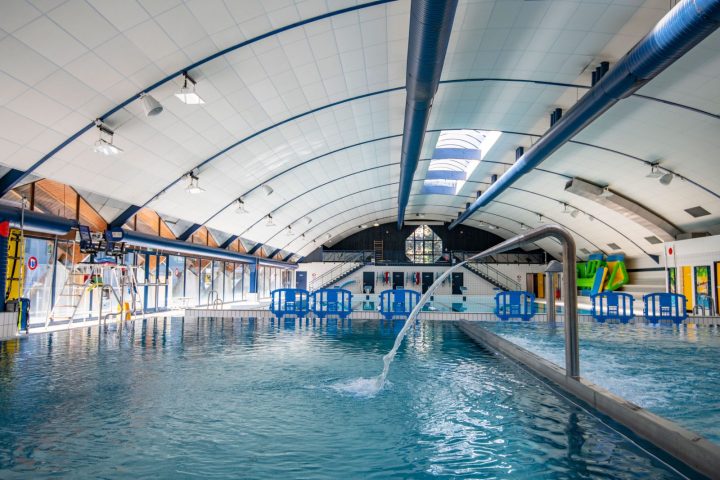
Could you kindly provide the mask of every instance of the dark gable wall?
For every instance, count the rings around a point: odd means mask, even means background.
[[[374,241],[383,240],[383,247],[386,252],[393,251],[404,251],[406,238],[419,226],[405,226],[399,232],[395,223],[389,223],[375,227],[371,227],[361,230],[354,234],[331,246],[324,245],[324,250],[328,251],[339,250],[372,250]],[[459,226],[451,231],[447,230],[447,225],[432,225],[431,229],[442,239],[444,249],[462,251],[480,251],[493,246],[503,241],[501,237],[486,231],[466,226]]]

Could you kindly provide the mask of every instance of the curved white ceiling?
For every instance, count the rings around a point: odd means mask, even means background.
[[[49,2],[16,0],[3,7],[0,28],[0,164],[24,171],[96,118],[169,75],[240,42],[261,38],[189,71],[206,105],[186,106],[173,96],[183,81],[180,75],[150,92],[165,108],[161,115],[147,118],[136,100],[104,119],[124,153],[116,157],[103,157],[91,151],[98,132],[90,129],[46,160],[32,173],[68,184],[116,206],[100,212],[110,221],[118,214],[118,205],[146,205],[162,214],[303,255],[325,242],[347,236],[362,224],[396,219],[400,151],[405,99],[404,87],[410,2],[403,0],[331,14],[358,4],[350,1],[133,1],[115,2],[74,0]],[[549,113],[557,107],[568,109],[584,93],[590,81],[590,71],[601,60],[616,61],[667,13],[668,1],[459,1],[440,87],[436,96],[406,218],[421,214],[451,221],[488,183],[492,174],[502,174],[514,160],[516,146],[528,147],[549,128]],[[623,100],[468,222],[475,227],[481,221],[501,228],[492,232],[508,238],[523,225],[538,226],[540,214],[573,230],[580,248],[610,252],[609,243],[617,243],[627,255],[659,254],[661,247],[645,240],[652,233],[617,212],[564,190],[565,182],[574,175],[604,185],[667,219],[682,230],[720,232],[720,169],[715,158],[720,145],[720,35],[716,32],[646,86],[636,96]],[[456,197],[419,194],[439,130],[458,128],[505,131]],[[679,175],[668,187],[646,176],[654,160]],[[197,172],[204,195],[188,195],[180,178],[201,164]],[[683,210],[699,205],[712,213],[696,219]],[[237,215],[235,201],[242,195],[249,214]],[[576,218],[561,212],[563,202],[582,212]],[[258,186],[268,183],[275,193],[267,197]],[[325,14],[329,16],[291,28],[285,27]],[[270,213],[276,226],[267,228],[264,219]],[[296,236],[285,235],[289,225]]]

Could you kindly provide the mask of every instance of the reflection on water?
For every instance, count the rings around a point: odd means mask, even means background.
[[[479,348],[450,324],[429,322],[415,325],[399,352],[387,387],[370,399],[335,387],[344,379],[375,374],[403,322],[291,319],[284,320],[159,318],[34,336],[0,345],[0,478],[72,477],[77,478],[411,478],[576,478],[590,476],[610,478],[675,478],[673,472],[579,408],[568,403],[514,365]]]

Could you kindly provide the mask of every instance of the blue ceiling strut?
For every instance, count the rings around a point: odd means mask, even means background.
[[[406,78],[406,101],[401,160],[401,167],[398,202],[398,229],[402,228],[405,212],[408,202],[415,172],[417,168],[430,114],[433,99],[438,87],[447,49],[458,0],[413,0],[411,6]]]
[[[449,227],[451,229],[466,220],[479,209],[489,204],[521,177],[536,167],[567,142],[620,100],[631,95],[681,57],[720,26],[720,0],[684,0],[661,19],[659,23],[606,74],[509,169],[460,215]]]

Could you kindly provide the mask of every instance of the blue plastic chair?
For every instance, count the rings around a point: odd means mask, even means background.
[[[271,291],[271,298],[270,311],[281,320],[284,315],[295,315],[299,318],[304,317],[309,313],[309,294],[308,290],[284,288]]]
[[[420,300],[420,293],[412,290],[399,289],[393,290],[386,290],[380,293],[380,312],[385,318],[389,320],[396,316],[402,316],[407,317]]]
[[[495,301],[496,305],[494,313],[502,320],[508,320],[514,318],[518,318],[528,322],[536,313],[535,302],[535,297],[532,293],[525,291],[507,291],[505,292],[500,292],[495,295]]]
[[[655,324],[664,320],[672,320],[675,324],[679,324],[688,317],[686,308],[687,300],[684,295],[676,293],[653,293],[643,296],[644,306],[644,315],[650,323]]]
[[[311,293],[311,309],[313,313],[321,319],[331,315],[336,315],[345,320],[352,311],[352,294],[349,290],[341,289],[321,289]]]
[[[622,292],[606,291],[591,296],[592,306],[591,314],[596,321],[603,323],[608,320],[615,319],[623,323],[628,323],[634,316],[633,309],[634,299],[632,295]]]

